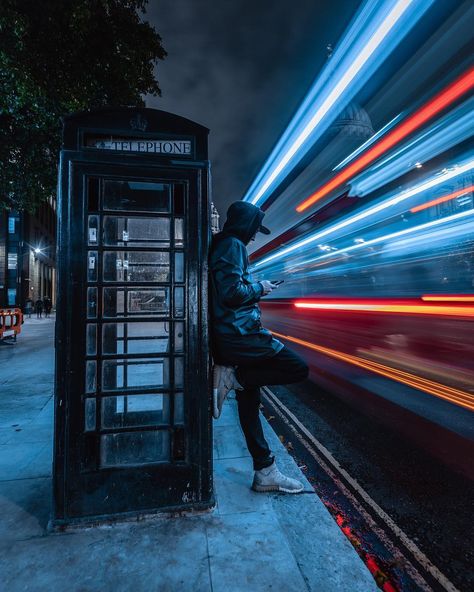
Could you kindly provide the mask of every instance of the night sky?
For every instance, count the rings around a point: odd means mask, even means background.
[[[326,47],[329,42],[335,45],[361,3],[357,0],[150,0],[146,17],[154,24],[163,41],[168,57],[157,65],[156,74],[162,90],[162,98],[148,98],[146,106],[166,110],[189,118],[210,128],[210,153],[213,181],[213,199],[222,216],[232,201],[241,199],[327,59]]]

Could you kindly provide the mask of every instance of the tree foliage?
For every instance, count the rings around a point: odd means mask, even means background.
[[[56,185],[57,166],[61,132],[61,117],[68,113],[104,106],[143,106],[142,94],[161,95],[160,88],[154,76],[154,65],[166,55],[159,35],[144,18],[147,0],[1,0],[0,23],[0,207],[34,210],[36,205],[54,193]]]

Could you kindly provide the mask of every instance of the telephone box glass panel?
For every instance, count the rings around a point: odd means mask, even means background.
[[[162,213],[170,211],[171,187],[169,184],[146,182],[119,181],[107,180],[104,183],[104,195],[103,208],[106,210],[119,210]]]

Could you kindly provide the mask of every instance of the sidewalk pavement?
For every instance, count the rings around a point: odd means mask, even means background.
[[[265,432],[282,470],[305,482],[305,492],[297,495],[261,494],[251,491],[252,465],[239,427],[235,400],[226,401],[222,417],[214,425],[214,461],[216,506],[212,511],[175,517],[163,515],[148,519],[74,530],[52,535],[46,531],[50,508],[53,398],[53,320],[28,319],[15,346],[0,346],[0,580],[4,591],[63,592],[124,592],[177,591],[208,592],[272,591],[364,592],[377,590],[376,584],[360,559],[266,421]]]

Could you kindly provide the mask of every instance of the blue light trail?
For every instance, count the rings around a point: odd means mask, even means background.
[[[353,225],[356,223],[395,205],[403,202],[429,189],[433,188],[442,184],[449,180],[473,170],[474,168],[474,160],[471,154],[468,160],[449,169],[444,169],[434,176],[421,183],[365,209],[360,212],[326,228],[277,251],[253,264],[254,269],[264,266],[271,262],[281,258],[301,248],[320,240],[322,238],[342,229]]]
[[[335,171],[339,170],[342,168],[356,157],[383,135],[387,131],[393,127],[401,118],[403,114],[399,114],[391,120],[380,129],[376,132],[367,140],[356,149],[337,165],[331,170]]]
[[[366,248],[370,246],[384,242],[391,241],[398,238],[415,234],[421,233],[427,230],[443,225],[448,225],[452,223],[467,220],[466,233],[474,231],[474,211],[472,209],[455,214],[402,230],[397,231],[365,241],[339,249],[335,252],[327,253],[311,259],[295,264],[295,267],[314,263],[327,258],[349,253],[362,248]],[[459,232],[457,224],[453,231],[455,237],[459,239]],[[411,242],[418,240],[421,237],[412,237]],[[406,247],[410,243],[408,239],[406,243]],[[423,235],[423,240],[426,238]]]
[[[407,172],[411,168],[416,167],[421,169],[422,163],[435,157],[472,136],[473,130],[474,97],[467,101],[441,118],[434,124],[427,129],[410,140],[398,150],[393,152],[386,158],[369,167],[351,181],[350,195],[363,196],[375,190]]]
[[[341,110],[354,96],[432,4],[433,0],[388,0],[382,1],[368,0],[362,7],[329,61],[323,70],[246,194],[243,200],[261,205],[276,186],[294,167],[326,129]]]

